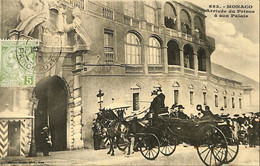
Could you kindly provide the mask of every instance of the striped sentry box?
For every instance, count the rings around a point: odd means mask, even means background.
[[[0,157],[6,157],[8,152],[8,122],[6,121],[0,121]]]

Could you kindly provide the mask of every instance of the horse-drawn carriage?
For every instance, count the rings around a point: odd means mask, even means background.
[[[160,152],[166,156],[173,154],[177,146],[178,142],[185,142],[195,147],[202,162],[206,165],[221,165],[225,163],[233,161],[238,152],[238,145],[233,137],[226,137],[222,130],[219,128],[223,128],[223,119],[182,119],[174,117],[170,117],[167,113],[160,115],[155,119],[151,116],[149,116],[149,109],[143,111],[138,114],[147,114],[142,118],[138,118],[136,113],[125,118],[123,113],[128,107],[123,106],[114,108],[101,109],[99,113],[99,118],[95,121],[101,124],[103,132],[110,140],[110,149],[108,153],[112,153],[114,156],[114,146],[123,151],[128,148],[128,154],[130,154],[130,147],[132,138],[134,138],[134,149],[140,150],[141,154],[148,160],[152,160],[156,159]]]

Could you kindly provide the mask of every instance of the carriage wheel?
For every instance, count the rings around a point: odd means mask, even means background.
[[[128,141],[129,140],[123,137],[119,137],[119,139],[118,137],[116,142],[117,144],[117,148],[122,151],[126,151],[124,150],[129,146],[130,142]]]
[[[231,138],[226,138],[228,143],[228,147],[227,156],[225,162],[225,163],[229,163],[233,161],[237,156],[239,149],[239,141],[237,139]]]
[[[153,134],[146,134],[140,139],[139,146],[141,153],[145,158],[149,160],[153,160],[156,159],[159,154],[160,150],[160,144],[158,138]]]
[[[169,156],[174,153],[175,149],[176,149],[177,141],[176,137],[172,135],[169,135],[168,133],[168,135],[161,139],[160,142],[160,151],[163,155],[168,156]]]
[[[215,165],[221,165],[225,162],[227,154],[227,142],[225,137],[223,133],[219,129],[214,126],[208,125],[210,126],[205,127],[202,131],[198,139],[199,140],[199,144],[197,147],[197,151],[200,158],[203,163],[208,166]]]

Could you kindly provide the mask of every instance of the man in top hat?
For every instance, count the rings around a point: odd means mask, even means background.
[[[155,86],[156,90],[152,91],[152,96],[155,95],[156,95],[156,96],[151,103],[150,108],[150,112],[154,113],[153,114],[153,118],[155,121],[158,117],[158,113],[159,115],[160,108],[164,108],[165,106],[164,99],[165,101],[165,96],[162,92],[162,91],[161,87],[156,87]]]
[[[183,110],[184,109],[186,109],[182,106],[184,105],[180,105],[178,106],[178,110],[177,114],[178,118],[183,119],[189,119],[189,116],[184,113]]]

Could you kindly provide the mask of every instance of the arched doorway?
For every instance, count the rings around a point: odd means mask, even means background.
[[[167,51],[168,61],[168,65],[180,65],[180,51],[178,43],[174,40],[170,40],[167,44]]]
[[[40,150],[40,141],[41,135],[40,133],[43,127],[48,126],[50,130],[52,143],[52,151],[57,151],[66,150],[67,144],[67,117],[66,119],[67,113],[67,103],[68,95],[66,85],[64,81],[59,77],[56,76],[52,77],[48,77],[38,82],[34,91],[36,97],[39,101],[38,106],[35,113],[35,137],[37,150]]]
[[[198,63],[198,70],[201,71],[206,71],[206,59],[205,50],[202,48],[201,48],[197,51]]]
[[[188,44],[187,43],[184,47],[184,66],[185,68],[189,68],[194,69],[194,54],[192,46]]]

